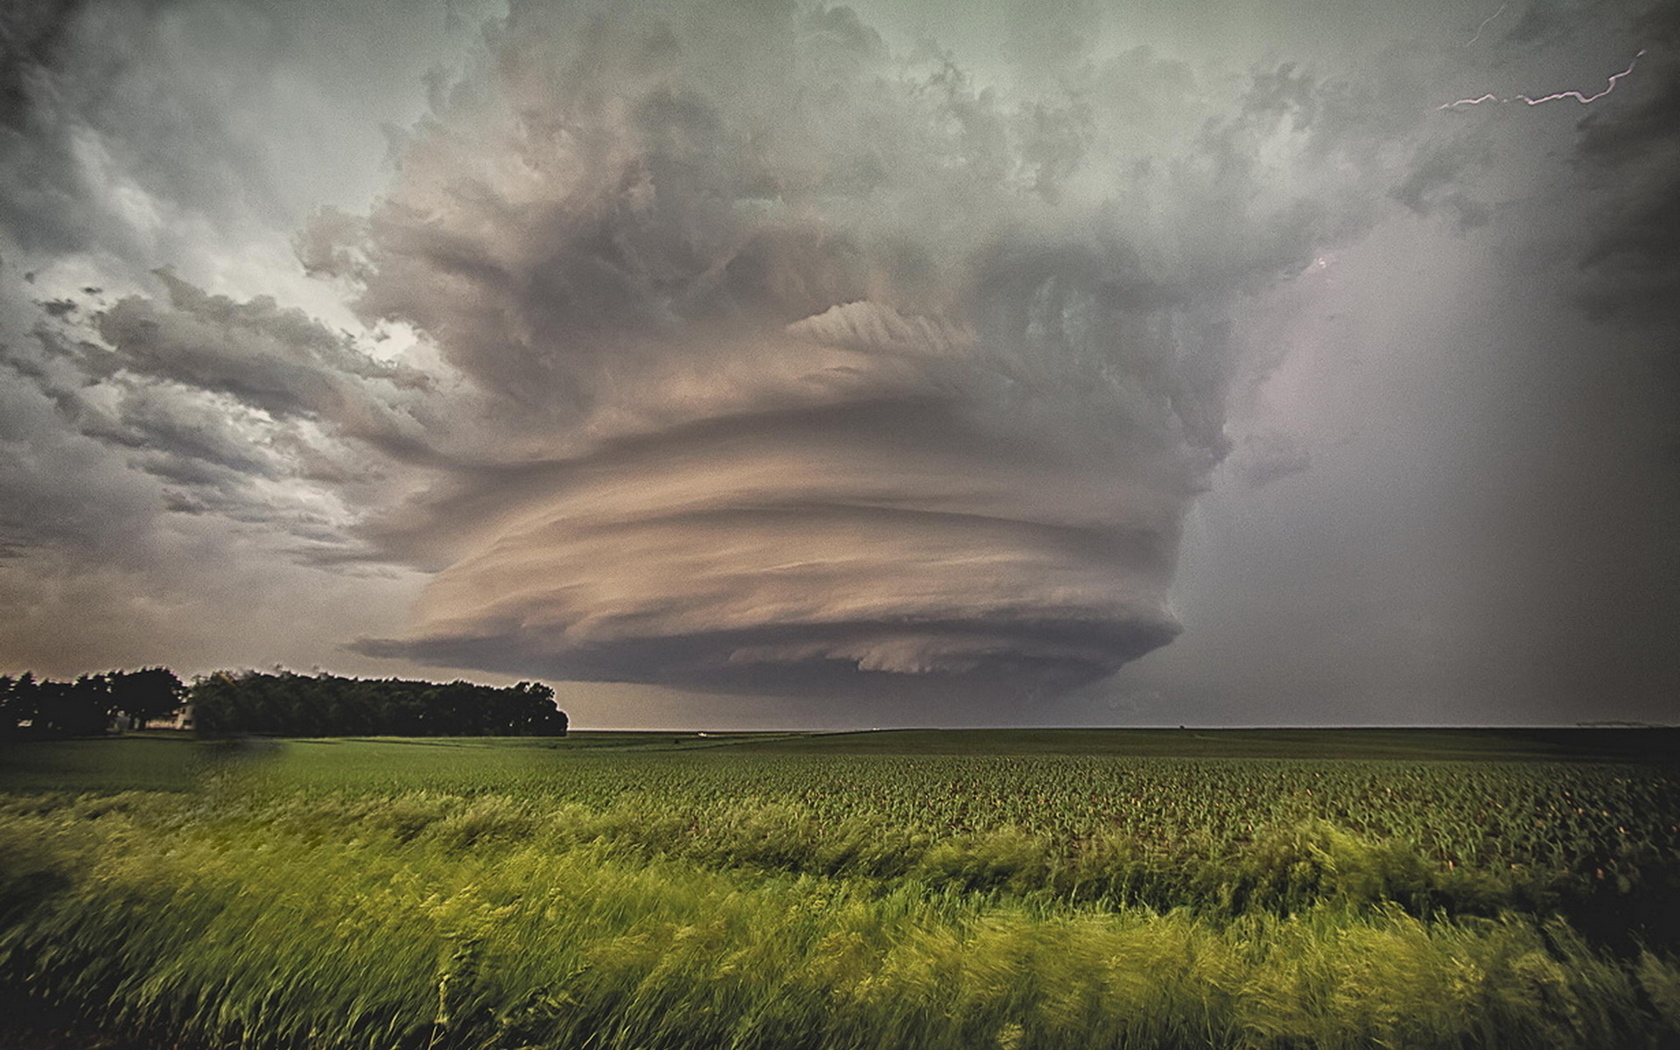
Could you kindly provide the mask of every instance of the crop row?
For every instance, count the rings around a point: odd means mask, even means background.
[[[1358,762],[1038,755],[762,755],[735,752],[658,754],[523,753],[512,765],[485,768],[481,754],[441,755],[432,763],[358,764],[355,782],[334,778],[347,763],[327,745],[295,744],[283,760],[229,766],[223,790],[307,795],[324,791],[376,796],[428,788],[456,794],[494,793],[516,798],[608,806],[630,797],[699,809],[748,800],[795,805],[825,824],[861,818],[947,836],[1011,829],[1065,843],[1116,835],[1144,843],[1200,842],[1218,850],[1252,841],[1267,829],[1322,821],[1364,837],[1401,842],[1433,862],[1454,867],[1519,868],[1613,880],[1638,867],[1673,863],[1680,854],[1680,781],[1671,770],[1602,764]]]
[[[1680,1036],[1680,971],[1669,944],[1610,951],[1580,937],[1567,921],[1502,910],[1495,918],[1410,914],[1400,906],[1413,880],[1432,878],[1406,850],[1321,825],[1269,830],[1228,863],[1171,869],[1118,839],[1058,857],[1052,841],[1015,829],[938,838],[856,816],[834,825],[789,802],[685,804],[624,794],[602,809],[542,797],[414,791],[399,794],[11,796],[0,809],[0,985],[20,986],[120,1031],[154,1035],[166,1045],[308,1046],[335,1050],[728,1047],[1225,1047],[1255,1050],[1362,1047],[1662,1047]],[[1165,908],[1126,905],[1126,878],[1182,878],[1179,892],[1212,898]]]

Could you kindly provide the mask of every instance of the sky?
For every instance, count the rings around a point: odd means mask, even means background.
[[[0,672],[55,676],[164,663],[184,676],[241,668],[551,684],[578,728],[845,728],[910,725],[1412,725],[1675,721],[1680,685],[1680,5],[1643,0],[1122,2],[905,0],[826,7],[770,0],[389,3],[384,0],[27,0],[0,15]]]

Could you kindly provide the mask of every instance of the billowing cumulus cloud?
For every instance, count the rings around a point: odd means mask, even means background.
[[[302,242],[316,270],[355,282],[365,318],[413,324],[501,411],[495,462],[460,466],[420,513],[382,522],[386,539],[441,568],[408,635],[359,643],[363,652],[562,677],[748,687],[861,674],[960,676],[1062,685],[1098,678],[1171,639],[1180,629],[1168,600],[1183,513],[1228,448],[1223,428],[1231,303],[1306,265],[1315,249],[1370,223],[1394,165],[1344,132],[1386,116],[1287,69],[1232,86],[1200,84],[1187,70],[1135,49],[1061,76],[985,87],[939,52],[897,56],[853,12],[770,2],[640,6],[634,14],[588,4],[516,5],[482,61],[404,150],[395,188],[364,220],[324,211]],[[1112,105],[1120,94],[1176,94],[1173,114]],[[1026,48],[1024,75],[1045,58]]]
[[[244,302],[210,295],[163,270],[157,275],[167,298],[128,296],[94,310],[50,310],[25,340],[0,347],[0,364],[20,452],[11,462],[13,500],[7,524],[18,542],[44,536],[106,548],[124,534],[143,550],[158,512],[215,513],[236,521],[277,527],[324,556],[362,546],[349,531],[357,515],[349,505],[374,501],[393,465],[434,460],[433,444],[448,440],[429,377],[409,366],[382,361],[295,309],[283,309],[267,298]],[[373,449],[388,466],[369,461],[364,451]],[[87,508],[71,514],[69,502]]]

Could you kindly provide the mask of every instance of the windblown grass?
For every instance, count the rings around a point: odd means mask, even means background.
[[[1625,938],[1599,938],[1572,908],[1672,884],[1677,864],[1658,812],[1609,812],[1618,791],[1666,805],[1667,773],[1623,767],[1554,769],[1551,791],[1593,804],[1645,850],[1626,853],[1625,892],[1614,880],[1511,865],[1482,837],[1443,859],[1441,839],[1373,830],[1400,820],[1400,804],[1363,822],[1331,819],[1346,797],[1315,807],[1299,794],[1356,791],[1361,769],[1238,763],[1202,778],[1201,798],[1179,798],[1196,765],[1129,763],[1069,786],[1066,767],[1032,758],[1022,771],[944,756],[911,763],[750,761],[713,754],[697,763],[570,756],[536,766],[483,746],[493,777],[466,758],[417,787],[394,766],[364,763],[360,783],[319,749],[295,745],[270,762],[217,764],[196,792],[15,793],[0,797],[0,983],[166,1045],[389,1050],[460,1048],[1197,1047],[1665,1047],[1680,1044],[1680,965],[1658,926]],[[1531,767],[1446,772],[1412,768],[1420,797],[1498,789],[1506,806],[1531,806]],[[1554,825],[1556,855],[1571,871],[1598,856],[1601,839],[1580,813],[1581,827]],[[1188,831],[1189,807],[1235,804],[1218,786],[1248,768],[1244,809]],[[1117,785],[1142,793],[1073,822],[1067,800]],[[1039,799],[986,814],[984,777],[1001,768],[1004,787]],[[928,783],[972,780],[967,799],[928,793]],[[340,747],[364,760],[398,744]],[[1406,787],[1404,769],[1380,767],[1378,780]]]

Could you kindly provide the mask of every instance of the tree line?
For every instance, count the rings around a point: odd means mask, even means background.
[[[82,676],[68,683],[37,679],[28,672],[17,678],[0,675],[0,734],[15,736],[90,736],[170,718],[210,736],[255,733],[292,736],[458,736],[477,735],[564,736],[568,726],[567,715],[555,705],[553,688],[532,681],[499,688],[462,681],[441,684],[421,680],[349,678],[327,674],[302,675],[291,672],[221,672],[197,678],[187,686],[165,667]]]
[[[528,682],[501,689],[458,680],[447,684],[397,679],[357,679],[324,674],[305,676],[290,672],[264,673],[249,671],[238,674],[218,673],[195,680],[188,693],[195,725],[201,734],[250,732],[294,736],[375,735],[426,736],[564,736],[568,717],[554,704],[554,691],[545,684]]]
[[[140,726],[158,719],[169,718],[182,707],[186,691],[180,679],[165,667],[154,667],[131,671],[112,671],[99,674],[85,674],[71,681],[37,680],[31,672],[24,672],[20,677],[0,676],[0,733],[11,735],[62,736],[86,736],[107,732],[122,718],[130,726]]]

